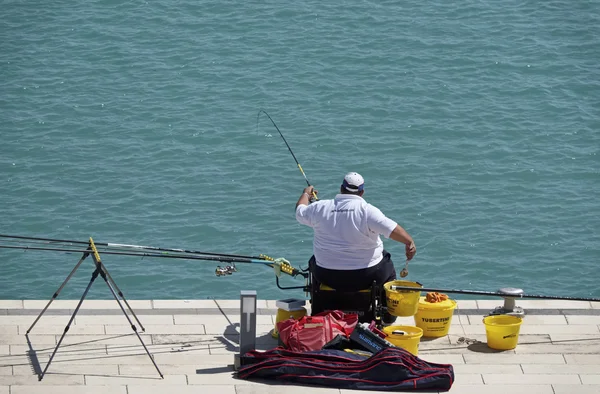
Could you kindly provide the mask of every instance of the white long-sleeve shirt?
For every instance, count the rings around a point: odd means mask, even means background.
[[[382,260],[383,244],[380,238],[380,234],[387,238],[396,227],[397,223],[387,217],[376,207],[368,203],[360,196],[348,194],[339,194],[332,200],[320,200],[308,205],[299,205],[296,209],[296,219],[302,224],[312,227],[314,231],[313,251],[317,264],[323,268],[341,270],[351,270],[367,268],[377,264]]]

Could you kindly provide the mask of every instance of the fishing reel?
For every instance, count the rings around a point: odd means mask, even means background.
[[[230,265],[228,265],[224,267],[218,266],[217,267],[215,271],[216,276],[218,277],[223,276],[230,275],[234,272],[238,272],[234,262]]]

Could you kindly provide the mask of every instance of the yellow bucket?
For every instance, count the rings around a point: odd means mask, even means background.
[[[273,338],[278,338],[278,334],[277,323],[287,320],[291,318],[298,320],[307,314],[307,309],[303,307],[299,309],[289,311],[281,308],[279,308],[276,315],[276,319],[275,326],[271,334]]]
[[[418,355],[418,349],[421,338],[423,334],[423,330],[417,327],[409,326],[388,326],[383,328],[383,332],[387,335],[386,340],[396,346],[404,349],[416,356]]]
[[[414,319],[416,326],[422,329],[424,337],[441,337],[447,335],[449,331],[454,309],[455,309],[457,305],[456,301],[449,299],[442,301],[443,302],[431,303],[425,301],[425,297],[421,297],[418,304],[418,310],[414,317]]]
[[[483,321],[486,331],[487,343],[488,347],[498,350],[508,350],[516,348],[521,324],[523,319],[520,317],[508,315],[492,315],[484,318]]]
[[[395,280],[384,284],[384,287],[386,295],[386,301],[388,312],[394,316],[413,316],[417,311],[420,294],[420,290],[411,291],[409,290],[392,290],[390,286],[398,286],[420,288],[424,287],[420,283],[401,280]]]

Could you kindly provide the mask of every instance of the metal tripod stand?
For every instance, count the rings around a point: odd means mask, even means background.
[[[141,328],[142,332],[145,330],[141,323],[129,305],[122,292],[118,287],[102,262],[92,238],[90,236],[88,248],[70,273],[29,328],[25,335],[29,341],[28,335],[50,305],[58,296],[66,284],[71,278],[87,257],[91,255],[95,265],[95,269],[87,286],[69,321],[64,330],[45,368],[39,377],[40,382],[42,380],[63,340],[80,308],[91,287],[98,276],[102,277],[120,308],[143,347],[155,367],[161,378],[164,378],[154,359],[148,350],[137,330],[136,326],[133,322],[121,303],[120,297],[125,305]]]

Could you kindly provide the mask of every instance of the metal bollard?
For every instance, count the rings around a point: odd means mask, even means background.
[[[240,291],[240,325],[239,348],[239,354],[234,355],[234,368],[237,370],[242,365],[241,356],[247,352],[256,349],[256,326],[257,304],[257,292],[254,290]]]
[[[503,314],[516,316],[520,317],[524,317],[526,315],[522,307],[516,306],[515,299],[520,297],[525,292],[521,289],[515,288],[502,288],[497,292],[504,294],[504,305],[497,307],[488,314],[491,315],[496,315]]]

